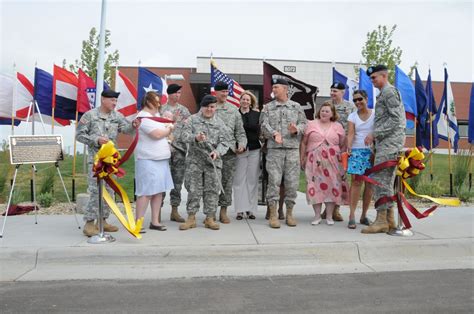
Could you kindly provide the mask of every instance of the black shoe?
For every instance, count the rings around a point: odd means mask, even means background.
[[[256,219],[255,215],[251,212],[249,211],[246,212],[247,218],[252,220]]]
[[[154,230],[162,231],[166,231],[167,229],[168,228],[164,225],[157,225],[159,226],[153,225],[151,222],[149,228],[149,229]]]
[[[243,214],[244,213],[240,212],[238,214],[237,212],[236,220],[242,220],[243,218]]]

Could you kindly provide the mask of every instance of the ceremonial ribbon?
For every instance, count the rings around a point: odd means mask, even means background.
[[[107,203],[120,222],[130,234],[139,239],[141,239],[140,231],[142,226],[144,217],[142,217],[136,221],[134,217],[132,208],[127,194],[120,184],[112,178],[112,174],[122,178],[125,174],[125,171],[120,166],[130,158],[137,144],[139,137],[139,132],[137,131],[133,141],[122,158],[120,154],[115,147],[113,141],[108,141],[105,145],[104,143],[94,157],[94,163],[93,168],[94,176],[105,181],[119,196],[122,200],[124,205],[126,216],[126,218],[122,213],[115,202],[113,198],[108,192],[104,186],[102,191],[104,199]],[[144,118],[163,123],[175,123],[171,120],[159,117],[139,117],[140,120]]]
[[[456,198],[437,198],[426,195],[417,194],[411,187],[406,180],[420,174],[425,168],[423,161],[425,157],[422,151],[416,147],[408,150],[396,160],[389,160],[376,165],[364,173],[364,175],[356,176],[356,180],[361,180],[381,186],[381,184],[368,176],[373,173],[389,167],[397,166],[396,174],[400,179],[404,187],[413,195],[422,198],[428,199],[438,204],[453,206],[460,206],[460,200]],[[376,201],[375,206],[376,207],[391,201],[395,201],[397,204],[398,211],[405,227],[409,229],[411,225],[407,215],[404,210],[404,206],[418,219],[426,218],[437,208],[437,204],[422,212],[409,203],[404,194],[403,191],[398,191],[396,195],[382,197]]]
[[[129,199],[126,192],[123,189],[111,176],[114,174],[121,178],[125,173],[119,166],[121,158],[120,154],[116,149],[112,141],[109,141],[105,144],[103,144],[94,158],[93,172],[95,177],[99,180],[103,180],[119,195],[123,202],[127,218],[125,218],[112,197],[110,195],[104,185],[102,191],[103,197],[115,215],[116,215],[120,222],[130,234],[139,239],[141,239],[140,231],[143,223],[143,217],[135,221]]]

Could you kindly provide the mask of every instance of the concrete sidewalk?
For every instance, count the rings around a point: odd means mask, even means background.
[[[221,231],[212,231],[203,227],[203,214],[198,215],[198,228],[186,231],[178,231],[178,224],[169,221],[169,206],[165,205],[162,217],[169,230],[165,232],[147,230],[141,240],[134,239],[122,229],[112,235],[117,239],[114,243],[95,245],[88,244],[87,239],[77,227],[74,217],[70,215],[54,216],[38,215],[38,224],[34,224],[34,215],[8,217],[4,236],[0,241],[0,281],[27,281],[93,279],[138,279],[183,278],[215,276],[257,276],[368,272],[433,269],[455,269],[474,268],[473,252],[474,214],[473,208],[463,207],[454,208],[441,207],[432,216],[420,221],[409,214],[415,235],[411,237],[395,237],[384,234],[366,235],[359,233],[363,226],[357,225],[357,230],[348,230],[347,225],[348,207],[341,209],[346,221],[328,227],[323,220],[322,225],[312,226],[313,210],[306,204],[304,194],[299,193],[296,208],[297,227],[291,228],[283,224],[280,229],[271,229],[264,218],[265,208],[260,206],[256,220],[236,220],[231,208],[231,225],[221,225]],[[371,209],[369,217],[374,218],[376,212]],[[149,225],[149,210],[144,225]],[[117,223],[116,217],[111,217],[110,222]],[[179,212],[185,213],[183,205]],[[82,217],[78,218],[82,228]],[[3,225],[3,216],[0,221]]]

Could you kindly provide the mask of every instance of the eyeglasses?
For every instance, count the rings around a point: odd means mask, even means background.
[[[355,103],[363,100],[365,98],[359,97],[361,98],[353,98],[353,102]]]

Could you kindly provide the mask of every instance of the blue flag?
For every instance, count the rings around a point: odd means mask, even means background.
[[[360,90],[364,90],[367,92],[368,98],[368,108],[374,109],[375,99],[375,94],[374,87],[369,77],[364,69],[360,68],[359,71],[359,88]]]
[[[469,117],[468,124],[468,139],[469,143],[474,144],[474,84],[473,82],[471,87],[470,104]]]
[[[426,121],[428,117],[427,104],[427,98],[425,90],[417,69],[415,69],[415,73],[416,77],[415,82],[415,90],[417,113],[417,117],[416,140],[416,146],[423,146],[423,135],[429,135],[429,131],[424,133],[426,125]]]
[[[143,98],[147,92],[152,91],[156,92],[157,94],[161,95],[165,94],[166,88],[166,84],[161,77],[145,68],[139,67],[138,80],[137,90],[138,94],[137,104],[138,110],[141,110]]]
[[[49,73],[39,68],[35,68],[34,89],[34,99],[38,105],[40,111],[42,115],[47,116],[52,116],[52,104],[53,82],[53,76]],[[64,126],[70,124],[69,120],[59,118],[55,117],[55,121]]]
[[[12,119],[10,118],[4,117],[0,117],[0,125],[11,125]],[[14,119],[14,126],[18,126],[20,124],[21,120],[17,119]]]
[[[427,106],[428,114],[428,118],[425,123],[425,130],[428,130],[428,135],[423,137],[423,146],[430,150],[438,146],[439,144],[439,138],[437,129],[437,125],[435,121],[437,113],[437,108],[433,92],[431,76],[431,70],[429,73],[426,83]],[[431,131],[431,139],[430,136],[430,129]],[[431,145],[431,140],[432,142],[432,148]]]
[[[34,98],[38,105],[40,111],[42,115],[52,116],[52,103],[53,81],[53,76],[49,73],[39,68],[35,68],[34,87]]]
[[[397,66],[395,68],[395,86],[399,91],[405,108],[406,120],[406,127],[410,129],[414,128],[416,116],[417,116],[416,100],[415,91],[413,84],[410,78]]]
[[[347,77],[341,73],[336,70],[334,66],[333,69],[333,83],[339,82],[340,83],[344,84],[346,87],[345,92],[343,98],[344,99],[352,102],[352,95],[354,91],[358,88],[358,82],[354,80]]]

